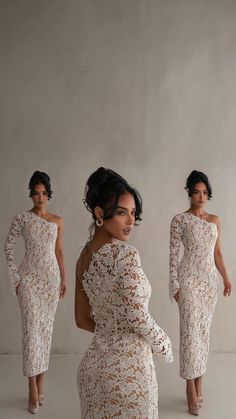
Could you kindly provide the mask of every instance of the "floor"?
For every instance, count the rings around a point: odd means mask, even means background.
[[[52,355],[49,370],[47,374],[46,393],[47,398],[46,403],[38,412],[36,416],[40,419],[80,419],[79,401],[76,384],[76,375],[77,369],[80,359],[79,355]],[[199,418],[204,419],[235,419],[236,415],[236,402],[233,397],[236,397],[236,354],[211,353],[208,364],[208,369],[205,378],[204,390],[205,404],[200,411]],[[0,419],[22,419],[31,417],[26,408],[27,404],[27,383],[26,379],[22,377],[21,366],[21,356],[17,355],[0,355]],[[160,419],[181,419],[194,417],[187,413],[185,398],[185,385],[184,381],[178,377],[178,361],[173,364],[164,364],[158,361],[159,403],[159,411]]]

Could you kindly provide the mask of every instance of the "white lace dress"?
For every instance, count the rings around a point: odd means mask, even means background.
[[[55,254],[55,245],[58,231],[57,224],[53,222],[49,222],[29,211],[26,211],[21,214],[14,217],[12,221],[4,248],[7,261],[10,281],[15,295],[15,287],[19,284],[18,293],[18,298],[21,311],[22,323],[23,357],[23,374],[28,377],[37,375],[47,370],[49,361],[53,325],[59,294],[60,277],[58,264]],[[17,239],[21,234],[25,244],[25,254],[19,269],[16,264],[14,253],[14,245]]]
[[[216,224],[208,222],[190,213],[182,213],[174,217],[171,223],[170,244],[170,296],[172,300],[175,294],[179,289],[179,299],[178,303],[180,318],[180,376],[185,379],[192,379],[201,376],[205,373],[209,350],[209,340],[210,328],[217,298],[218,276],[214,260],[214,251],[218,233]],[[179,253],[181,241],[184,247],[184,254],[179,264]]]
[[[138,252],[135,248],[125,244],[108,243],[101,248],[93,257],[83,279],[83,286],[91,305],[96,326],[93,340],[79,367],[78,374],[78,382],[81,404],[82,419],[128,418],[153,419],[158,419],[158,388],[152,354],[159,355],[167,362],[172,362],[172,353],[170,340],[163,330],[157,325],[148,312],[148,304],[152,288],[142,270]]]

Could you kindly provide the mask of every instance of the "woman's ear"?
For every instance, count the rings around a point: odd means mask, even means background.
[[[96,219],[99,220],[103,219],[104,213],[104,212],[101,207],[97,207],[99,206],[95,207],[94,212]]]

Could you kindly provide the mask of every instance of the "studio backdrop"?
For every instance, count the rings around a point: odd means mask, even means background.
[[[236,220],[235,215],[236,191],[236,86],[235,82],[236,64],[235,46],[236,30],[236,2],[212,0],[55,0],[31,1],[0,0],[0,29],[1,66],[0,70],[1,112],[0,136],[1,146],[1,201],[0,342],[0,354],[15,354],[21,352],[21,323],[17,299],[11,295],[2,247],[13,215],[32,208],[27,188],[30,175],[36,170],[46,171],[51,177],[53,198],[50,202],[49,210],[62,216],[65,222],[65,257],[69,283],[68,294],[58,307],[54,329],[52,352],[57,353],[82,354],[92,336],[76,328],[74,320],[74,298],[75,266],[82,247],[88,238],[91,219],[82,202],[86,180],[93,170],[102,165],[118,172],[140,191],[144,204],[143,219],[133,234],[131,243],[139,249],[144,270],[152,284],[151,313],[173,340],[174,351],[178,350],[178,307],[169,301],[168,288],[169,224],[174,214],[188,209],[188,199],[184,188],[186,178],[192,169],[206,171],[213,186],[213,198],[206,210],[221,216],[222,222],[222,246],[226,264],[233,283],[236,276]],[[236,292],[229,299],[223,298],[223,287],[220,279],[218,301],[213,321],[211,351],[232,352],[236,350],[236,332],[231,323],[235,316]],[[23,255],[23,243],[19,240],[16,249],[18,263]]]

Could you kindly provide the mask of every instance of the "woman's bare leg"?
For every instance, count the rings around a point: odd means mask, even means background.
[[[195,386],[195,388],[197,396],[199,403],[200,405],[203,401],[203,396],[202,387],[203,377],[201,376],[199,377],[198,377],[194,380]]]
[[[36,376],[36,380],[38,392],[38,394],[44,394],[44,383],[45,373],[41,373]]]
[[[44,385],[45,373],[40,373],[42,374],[38,374],[36,378],[37,390],[38,388],[39,404],[42,405],[43,405],[45,400],[44,395]]]
[[[31,376],[33,377],[28,377],[29,391],[29,403],[28,407],[31,412],[36,409],[37,411],[38,405],[38,391],[36,381],[36,376]]]
[[[198,414],[198,400],[195,386],[195,382],[194,379],[189,379],[191,380],[186,380],[186,390],[188,406],[189,413],[196,415]]]

